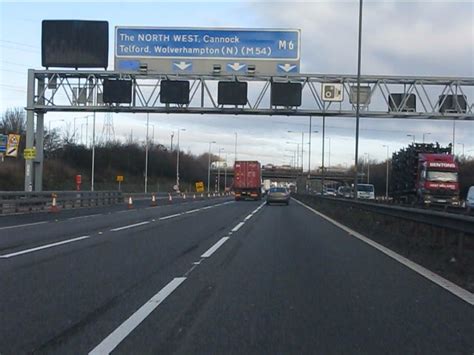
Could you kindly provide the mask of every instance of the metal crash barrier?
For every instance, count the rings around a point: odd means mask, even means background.
[[[119,203],[123,203],[122,193],[117,191],[101,191],[97,192],[85,191],[47,191],[45,192],[0,192],[0,215],[45,211],[47,211],[53,206],[53,198],[55,201],[55,205],[59,210],[64,209],[113,205]]]
[[[457,249],[457,254],[461,256],[468,248],[471,253],[474,249],[474,217],[465,215],[407,207],[386,205],[375,203],[303,194],[295,194],[295,198],[317,209],[342,223],[346,223],[357,229],[361,227],[369,231],[373,231],[379,234],[384,233],[394,233],[417,243],[427,243],[431,245],[441,244],[442,246],[455,245]]]

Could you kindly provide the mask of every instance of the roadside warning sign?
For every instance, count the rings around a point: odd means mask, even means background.
[[[18,150],[20,139],[20,135],[14,134],[9,134],[8,136],[8,140],[6,152],[6,156],[9,157],[17,157],[18,155]]]
[[[36,157],[36,149],[34,146],[33,148],[25,149],[24,148],[23,155],[24,155],[24,159],[29,160],[34,160]]]
[[[204,183],[201,181],[195,183],[196,192],[204,192]]]

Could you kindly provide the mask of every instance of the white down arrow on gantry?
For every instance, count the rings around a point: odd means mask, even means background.
[[[247,64],[241,64],[237,62],[231,64],[229,64],[231,63],[227,64],[229,68],[230,68],[235,71],[239,71],[243,69],[246,65]]]
[[[283,65],[282,64],[278,65],[279,68],[285,72],[287,72],[294,71],[294,70],[296,67],[296,65],[292,65],[292,64],[287,63]]]
[[[175,67],[176,66],[179,69],[184,71],[185,70],[191,66],[193,64],[190,62],[186,63],[188,62],[180,61],[182,62],[175,62],[173,63]]]

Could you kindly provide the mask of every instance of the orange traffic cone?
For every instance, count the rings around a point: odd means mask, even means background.
[[[169,196],[168,201],[170,203],[172,203],[172,196],[169,192]]]
[[[155,194],[152,194],[151,205],[152,207],[157,206],[157,203]]]
[[[130,195],[128,201],[127,205],[128,209],[132,209],[133,207],[133,200],[131,196]]]
[[[57,196],[54,192],[52,195],[52,202],[50,207],[49,212],[55,213],[59,212],[59,210],[57,206]]]

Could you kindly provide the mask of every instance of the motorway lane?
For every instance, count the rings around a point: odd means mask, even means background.
[[[84,353],[98,341],[97,335],[108,331],[110,326],[118,323],[148,298],[150,293],[166,284],[171,276],[177,273],[183,273],[192,266],[192,262],[216,242],[225,231],[254,208],[254,203],[237,204],[230,199],[215,199],[214,201],[198,202],[180,206],[182,212],[190,212],[167,219],[115,232],[110,231],[98,236],[78,242],[6,259],[0,259],[0,312],[2,323],[0,334],[0,351],[1,355],[29,352],[47,352],[70,353],[72,349]],[[83,223],[78,220],[69,223]]]
[[[79,215],[74,215],[61,213],[43,215],[43,219],[34,221],[23,218],[14,225],[10,223],[5,226],[0,225],[0,258],[4,255],[28,248],[32,248],[49,243],[85,236],[89,236],[104,232],[112,228],[160,217],[167,214],[179,213],[184,208],[189,209],[216,203],[216,201],[226,201],[230,198],[220,198],[188,200],[176,200],[171,204],[163,203],[156,207],[150,207],[149,202],[128,210],[124,205],[118,206],[104,207],[96,213],[86,213],[82,210]],[[33,217],[29,215],[23,217]]]
[[[119,345],[114,353],[167,354],[384,354],[472,354],[474,349],[474,308],[469,304],[297,204],[293,203],[289,206],[266,206],[236,233],[208,260],[197,267],[180,286]]]
[[[7,260],[0,260],[0,311],[3,329],[0,333],[0,353],[7,354],[31,351],[62,354],[89,352],[101,343],[116,329],[125,329],[124,338],[113,353],[176,353],[180,354],[213,353],[259,354],[264,353],[322,353],[327,354],[350,353],[400,353],[461,354],[474,352],[474,315],[473,307],[393,260],[295,203],[285,206],[265,206],[256,212],[259,202],[241,202],[228,204],[129,229],[107,234],[103,237]],[[161,303],[153,301],[155,309],[133,330],[125,320],[139,312],[151,297],[160,293],[177,277],[185,280]],[[229,238],[207,258],[202,258],[224,238]]]

